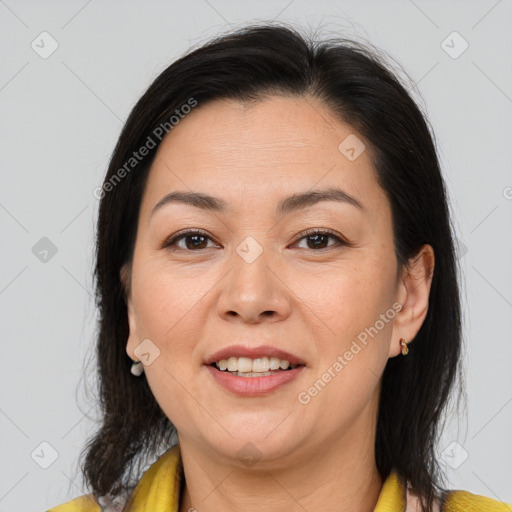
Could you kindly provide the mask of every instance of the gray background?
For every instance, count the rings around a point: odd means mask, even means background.
[[[451,198],[463,268],[466,348],[464,361],[468,385],[468,411],[449,423],[438,450],[448,470],[451,487],[512,502],[512,313],[512,173],[512,104],[511,35],[512,3],[508,1],[324,1],[286,0],[239,2],[224,0],[193,0],[188,2],[30,1],[0,0],[0,128],[1,152],[0,220],[2,237],[0,295],[2,354],[0,421],[1,436],[0,511],[40,511],[86,492],[77,467],[78,455],[95,424],[94,391],[86,395],[86,384],[93,384],[93,362],[84,370],[94,338],[96,315],[92,294],[94,231],[98,203],[92,192],[100,183],[124,120],[153,78],[185,50],[226,29],[252,21],[278,20],[316,29],[321,24],[325,35],[340,35],[373,42],[397,60],[417,84],[434,129]],[[51,50],[50,36],[38,36],[45,30],[59,45],[54,53],[43,59],[40,52]],[[470,47],[459,56],[466,40]]]

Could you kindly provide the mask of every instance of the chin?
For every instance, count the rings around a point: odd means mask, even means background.
[[[293,435],[298,433],[295,429],[291,432],[284,428],[279,427],[273,431],[269,427],[269,423],[248,428],[246,424],[243,429],[233,430],[236,434],[232,437],[227,434],[213,439],[209,437],[205,439],[205,443],[211,446],[212,450],[217,452],[231,462],[238,459],[241,466],[252,467],[258,463],[258,468],[264,468],[268,462],[270,468],[275,468],[275,461],[288,459],[290,457],[294,457],[297,449],[302,443],[299,439],[295,439]]]

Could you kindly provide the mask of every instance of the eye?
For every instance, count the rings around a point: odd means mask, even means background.
[[[163,244],[163,248],[169,248],[173,250],[176,248],[182,250],[195,251],[209,248],[206,242],[211,239],[207,232],[197,229],[183,232],[176,234]],[[335,232],[327,229],[319,228],[314,228],[302,233],[298,241],[306,240],[307,249],[311,249],[316,251],[326,249],[334,245],[343,246],[351,245],[347,241],[343,239]],[[324,245],[329,238],[334,239],[336,244]],[[178,243],[184,241],[184,246]]]
[[[172,250],[175,246],[179,249],[193,251],[197,249],[204,249],[208,248],[205,244],[205,240],[211,239],[208,234],[204,231],[200,230],[190,230],[183,232],[179,233],[164,243],[164,248],[169,248]],[[185,246],[179,246],[177,243],[182,241],[183,239]]]
[[[349,245],[349,243],[341,238],[338,234],[333,231],[327,229],[319,228],[314,228],[303,233],[299,241],[306,240],[307,248],[315,250],[319,250],[326,249],[335,245],[342,246]],[[329,238],[336,240],[336,244],[326,245],[325,244]]]

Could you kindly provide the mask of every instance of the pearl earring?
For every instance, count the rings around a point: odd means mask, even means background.
[[[143,363],[140,361],[138,361],[132,360],[131,373],[137,377],[141,375],[144,371]]]

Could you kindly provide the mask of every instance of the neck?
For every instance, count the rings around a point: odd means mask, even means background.
[[[213,457],[193,443],[181,438],[180,443],[185,476],[185,486],[181,497],[180,512],[195,510],[199,512],[227,512],[243,510],[247,512],[266,510],[282,510],[302,512],[306,510],[336,510],[340,512],[373,512],[382,488],[383,483],[375,463],[374,449],[375,431],[368,432],[368,424],[362,429],[362,421],[354,424],[349,432],[342,435],[338,433],[317,446],[299,446],[294,456],[298,456],[299,463],[282,464],[277,468],[270,465],[257,469],[256,465],[249,469],[225,462],[223,457]]]

